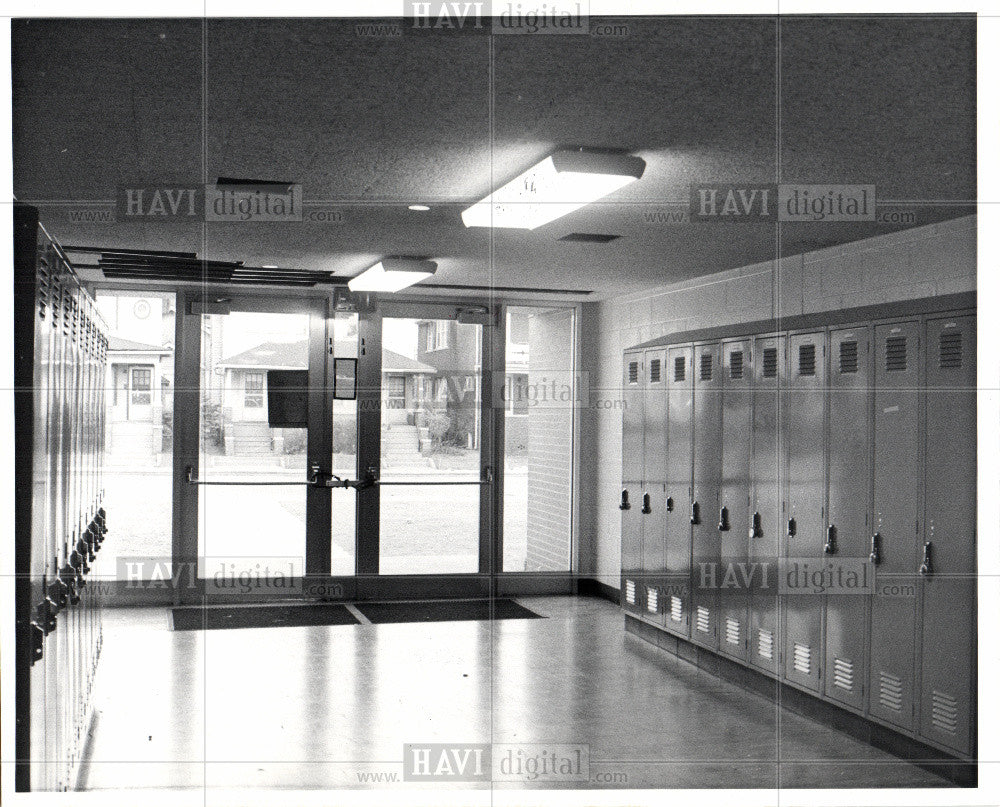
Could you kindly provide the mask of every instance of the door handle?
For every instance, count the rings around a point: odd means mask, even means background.
[[[932,542],[928,541],[924,543],[923,550],[923,560],[919,570],[919,574],[926,576],[933,574],[932,557]]]
[[[881,536],[878,532],[871,536],[871,550],[869,560],[875,565],[879,565],[881,562]]]
[[[697,525],[700,524],[700,509],[698,501],[693,501],[691,507],[690,523],[693,525]]]
[[[794,518],[790,518],[787,523],[787,533],[789,537],[794,537],[796,534],[796,521]]]
[[[730,527],[728,509],[724,506],[720,508],[719,522],[718,527],[719,531],[728,531]]]
[[[641,510],[642,514],[650,514],[652,511],[650,500],[650,494],[644,492],[643,497],[643,502]]]
[[[833,554],[837,552],[836,539],[836,527],[832,524],[828,526],[827,535],[827,541],[824,547],[824,552],[827,554]]]
[[[755,512],[752,517],[751,524],[749,531],[749,538],[757,538],[762,537],[763,532],[762,531],[761,516],[759,512]]]
[[[627,489],[623,489],[621,492],[621,500],[619,505],[619,509],[623,511],[631,509],[631,505],[629,499],[629,494]]]

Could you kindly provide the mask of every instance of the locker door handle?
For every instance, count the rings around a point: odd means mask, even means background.
[[[881,536],[878,532],[871,536],[871,551],[869,559],[874,565],[879,565],[881,562]]]
[[[762,531],[761,516],[759,512],[755,512],[752,517],[751,525],[749,531],[749,538],[758,538],[762,536]]]
[[[666,499],[666,512],[673,512],[674,508],[674,501],[671,496]]]
[[[29,628],[31,636],[30,640],[31,654],[31,664],[42,659],[43,655],[43,650],[45,631],[34,621],[29,622]]]
[[[919,574],[926,576],[933,573],[932,558],[932,542],[928,541],[924,543],[923,552],[923,560],[919,570]]]
[[[650,500],[650,495],[647,493],[643,493],[643,503],[641,511],[644,514],[648,514],[652,513],[652,510]]]
[[[789,537],[794,537],[796,534],[796,522],[794,518],[789,518],[787,525],[787,533]]]
[[[628,510],[632,507],[629,500],[629,494],[627,489],[623,489],[621,493],[621,501],[619,505],[619,509],[623,511]]]
[[[720,509],[719,522],[718,527],[719,531],[728,531],[730,527],[728,510],[725,506]]]
[[[829,525],[827,533],[827,541],[824,547],[824,552],[827,554],[833,554],[837,552],[836,539],[836,527],[833,525]]]
[[[699,503],[696,501],[692,502],[691,510],[690,523],[693,525],[697,525],[701,523],[700,516],[700,510]]]

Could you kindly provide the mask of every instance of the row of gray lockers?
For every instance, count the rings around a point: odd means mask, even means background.
[[[792,330],[774,333],[774,326],[673,336],[627,350],[624,355],[622,535],[622,603],[628,612],[680,637],[957,756],[969,758],[975,747],[976,571],[976,324],[974,308],[943,311],[940,300],[838,313],[836,319],[802,318]]]
[[[101,645],[100,598],[88,576],[107,530],[102,502],[102,464],[104,455],[106,328],[93,299],[82,286],[63,252],[39,224],[34,208],[15,206],[15,401],[17,481],[15,523],[18,643],[16,690],[17,790],[64,790],[72,788],[86,739],[91,711],[91,696]]]

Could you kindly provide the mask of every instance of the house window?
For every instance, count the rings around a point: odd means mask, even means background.
[[[388,409],[392,409],[401,410],[406,408],[405,403],[405,377],[401,375],[393,375],[387,377],[387,398],[386,405]]]
[[[152,372],[151,368],[132,368],[131,373],[131,404],[137,406],[147,406],[151,404],[151,380]]]
[[[244,379],[244,387],[245,389],[244,402],[244,408],[263,408],[264,373],[260,372],[246,372]]]
[[[436,320],[427,324],[426,331],[426,350],[429,351],[445,349],[449,347],[450,322],[447,320]]]

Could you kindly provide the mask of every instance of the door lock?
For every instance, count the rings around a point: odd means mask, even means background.
[[[787,533],[789,537],[794,537],[796,534],[796,520],[793,518],[789,518],[787,525]]]
[[[759,512],[755,512],[752,517],[751,524],[749,531],[749,538],[757,538],[762,537],[763,531],[762,532],[761,516]]]
[[[827,541],[824,547],[824,552],[827,554],[833,554],[837,552],[836,539],[836,527],[832,524],[828,526],[827,537]]]
[[[697,525],[701,523],[700,518],[700,509],[698,501],[693,501],[691,507],[690,523],[693,525]]]
[[[881,536],[878,532],[871,536],[871,550],[869,558],[870,562],[878,566],[881,562]]]
[[[719,521],[718,527],[719,531],[728,531],[730,528],[728,508],[723,506],[720,510]]]
[[[641,512],[644,514],[650,514],[652,511],[650,499],[650,494],[644,492],[643,497],[643,502]]]
[[[932,542],[928,541],[924,543],[923,550],[923,560],[919,570],[919,574],[926,576],[933,573],[932,556]]]
[[[619,509],[623,511],[628,510],[632,507],[629,500],[629,493],[627,489],[623,489],[621,493],[621,500],[619,505]]]

